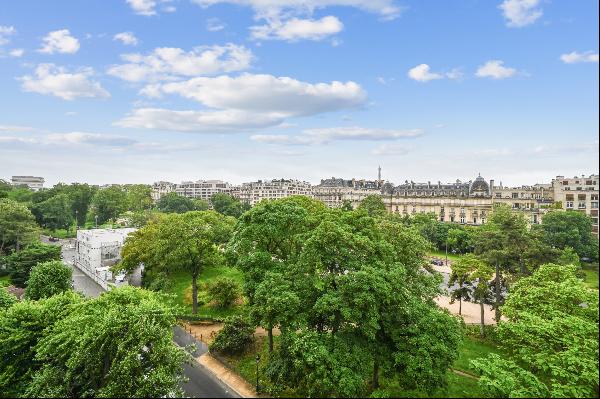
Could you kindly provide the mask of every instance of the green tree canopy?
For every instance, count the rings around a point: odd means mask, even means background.
[[[249,209],[249,206],[246,204],[228,194],[224,193],[217,193],[212,196],[210,201],[212,205],[214,210],[224,215],[239,218],[243,212]]]
[[[176,192],[172,192],[162,196],[156,205],[158,210],[162,212],[169,213],[183,213],[195,210],[194,209],[194,201],[186,197],[180,196]]]
[[[21,250],[5,257],[5,262],[7,266],[12,283],[18,287],[26,287],[32,268],[39,263],[51,261],[59,261],[61,256],[61,247],[59,246],[44,244],[40,242],[34,242]]]
[[[93,215],[98,217],[98,223],[101,224],[110,220],[114,220],[121,214],[126,211],[128,206],[127,201],[127,195],[121,186],[114,185],[107,188],[101,189],[96,192],[92,200],[92,209],[91,211]]]
[[[152,208],[153,202],[151,195],[152,189],[149,185],[141,184],[135,184],[126,186],[126,190],[127,210],[134,212],[146,210]]]
[[[13,249],[19,249],[20,246],[37,240],[38,227],[35,221],[35,217],[26,206],[10,199],[0,198],[0,254],[8,252]]]
[[[72,269],[64,264],[62,261],[49,261],[47,262],[39,263],[32,268],[25,293],[25,298],[35,300],[49,297],[72,289]]]
[[[17,302],[17,298],[12,294],[7,291],[5,287],[1,286],[0,287],[0,312],[7,309],[8,308]]]
[[[210,298],[219,308],[227,308],[232,306],[239,297],[241,292],[240,284],[234,279],[227,277],[219,277],[208,283],[207,291]]]
[[[32,209],[38,220],[38,223],[42,226],[50,229],[53,231],[57,229],[66,229],[70,227],[74,220],[74,216],[72,213],[72,204],[67,194],[58,194],[42,202],[35,204]]]
[[[359,204],[358,208],[366,211],[369,216],[384,216],[387,212],[386,207],[380,195],[369,195],[363,199]]]
[[[592,222],[591,218],[582,212],[574,211],[552,211],[545,215],[542,223],[539,227],[543,232],[544,240],[550,245],[557,248],[562,249],[569,247],[573,248],[580,257],[586,257],[594,260],[598,260],[598,239],[592,234]]]

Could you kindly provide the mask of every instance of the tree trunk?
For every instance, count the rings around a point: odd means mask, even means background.
[[[373,389],[375,389],[379,388],[379,364],[377,359],[374,360],[373,373]]]
[[[193,307],[192,312],[193,314],[197,314],[198,306],[198,293],[197,278],[197,274],[192,275],[192,295]]]
[[[462,294],[459,298],[459,315],[461,315],[462,309]]]
[[[273,351],[273,329],[271,326],[268,330],[269,348],[269,353],[272,353]]]
[[[501,312],[499,308],[501,300],[501,294],[500,267],[498,262],[496,262],[495,271],[496,271],[495,292],[495,317],[496,323],[499,323],[501,316]]]
[[[484,325],[484,305],[483,298],[480,303],[480,313],[481,317],[480,324],[480,336],[483,338],[485,336]]]

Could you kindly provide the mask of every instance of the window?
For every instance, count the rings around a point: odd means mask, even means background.
[[[566,200],[569,201],[573,201],[574,199],[574,194],[567,194],[566,196]]]
[[[585,209],[586,207],[586,203],[584,202],[579,202],[578,207],[578,209]]]
[[[464,216],[461,216],[460,219],[460,223],[463,224],[467,221],[466,220]]]
[[[591,208],[594,209],[598,209],[598,206],[599,202],[597,201],[592,201],[591,204]]]
[[[586,183],[586,185],[593,185],[593,184],[592,180],[587,180]]]
[[[597,194],[591,194],[591,200],[595,200],[598,201],[599,197],[599,195]]]
[[[573,201],[566,201],[566,208],[568,209],[572,209],[573,207]]]
[[[587,200],[586,199],[586,194],[578,194],[578,200],[583,201]]]
[[[517,193],[513,192],[512,194],[512,198],[517,199],[515,198],[519,198],[519,193]]]

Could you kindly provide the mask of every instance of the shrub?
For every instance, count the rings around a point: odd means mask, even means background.
[[[240,353],[247,349],[254,341],[254,335],[255,327],[251,325],[245,317],[238,315],[229,317],[225,320],[223,329],[218,333],[210,347],[211,350],[226,354],[233,354]]]
[[[25,298],[35,300],[49,297],[72,289],[72,269],[64,264],[62,261],[48,261],[50,262],[39,263],[32,268],[25,293]]]
[[[209,297],[214,301],[217,307],[226,308],[231,306],[236,300],[239,297],[241,290],[239,283],[231,278],[225,277],[220,277],[209,283],[207,289]]]
[[[172,285],[170,280],[165,272],[160,272],[153,278],[147,288],[152,291],[168,292]]]
[[[4,287],[0,286],[0,311],[1,311],[8,308],[17,302],[17,298],[6,290]]]

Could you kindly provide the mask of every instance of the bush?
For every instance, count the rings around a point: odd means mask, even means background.
[[[464,334],[467,336],[479,339],[481,339],[480,328],[480,324],[464,324]],[[484,329],[485,339],[488,341],[498,343],[499,341],[497,333],[497,327],[494,325],[484,325]]]
[[[227,308],[234,304],[234,303],[239,296],[241,291],[239,283],[231,278],[225,277],[220,277],[209,283],[207,289],[209,297],[214,301],[217,307],[223,308]]]
[[[156,274],[148,286],[148,289],[152,291],[163,292],[169,292],[172,285],[170,280],[164,271]]]
[[[8,308],[17,302],[17,298],[6,290],[4,287],[0,286],[0,311],[1,311]]]
[[[25,297],[28,299],[37,300],[43,298],[47,298],[60,293],[70,290],[72,287],[72,269],[60,261],[48,261],[50,262],[39,263],[32,268],[25,292]]]
[[[225,320],[223,329],[218,333],[210,347],[211,350],[225,354],[236,354],[244,351],[253,343],[255,327],[243,316],[236,315],[229,317]]]

